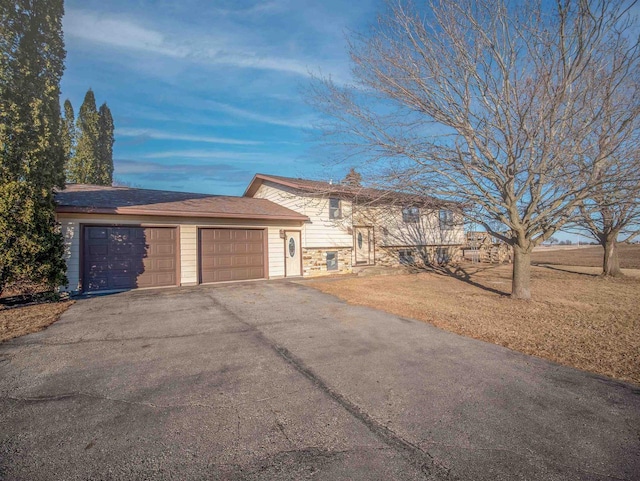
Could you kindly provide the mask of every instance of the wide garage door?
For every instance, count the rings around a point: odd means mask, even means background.
[[[264,243],[265,239],[263,230],[248,229],[228,229],[204,228],[199,230],[200,262],[200,282],[204,283],[226,281],[231,281],[255,279],[265,278],[265,248]]]
[[[83,261],[83,291],[93,291],[149,287],[172,286],[177,284],[177,229],[169,227],[108,227],[84,226]]]

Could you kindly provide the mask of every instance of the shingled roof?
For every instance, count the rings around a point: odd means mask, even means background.
[[[256,193],[262,183],[266,181],[292,188],[304,193],[315,195],[333,196],[348,199],[356,199],[365,203],[378,204],[433,206],[433,207],[451,205],[451,203],[432,197],[394,190],[389,190],[366,187],[343,183],[337,183],[322,181],[262,174],[256,174],[243,195],[250,198]]]
[[[285,220],[309,220],[305,216],[265,199],[155,190],[114,186],[101,186],[85,184],[68,184],[64,190],[56,192],[57,212],[64,213],[126,214],[162,216],[231,218]]]

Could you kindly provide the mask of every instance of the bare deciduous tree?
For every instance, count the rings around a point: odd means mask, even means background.
[[[618,277],[623,275],[620,266],[617,245],[620,241],[625,242],[630,241],[640,234],[640,183],[638,179],[640,175],[640,163],[637,157],[640,152],[636,151],[635,156],[626,158],[618,163],[618,167],[628,174],[627,180],[618,180],[597,189],[580,207],[580,213],[576,222],[579,232],[586,233],[597,241],[604,249],[602,272],[604,276]]]
[[[312,88],[312,100],[331,120],[323,128],[334,143],[351,149],[351,161],[358,156],[376,165],[393,187],[432,195],[474,206],[467,214],[491,233],[514,247],[512,298],[530,299],[530,252],[566,224],[597,186],[604,186],[602,172],[607,170],[609,184],[617,172],[606,167],[614,161],[620,134],[638,111],[614,104],[616,115],[609,115],[610,122],[601,122],[606,92],[614,98],[638,66],[638,39],[632,36],[633,21],[628,10],[634,2],[603,0],[571,0],[515,2],[504,0],[432,0],[424,10],[401,3],[392,3],[369,34],[352,38],[349,46],[356,85],[341,87],[326,79],[317,81]]]

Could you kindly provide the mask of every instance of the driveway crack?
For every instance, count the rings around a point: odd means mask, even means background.
[[[345,396],[332,388],[309,368],[302,360],[294,356],[289,350],[273,341],[255,326],[246,321],[233,311],[216,299],[210,293],[209,297],[219,309],[240,323],[250,328],[260,340],[276,352],[281,358],[309,380],[326,395],[332,399],[352,416],[365,426],[374,436],[400,454],[424,474],[435,479],[455,479],[449,468],[439,462],[429,453],[376,420],[359,406],[351,401]]]

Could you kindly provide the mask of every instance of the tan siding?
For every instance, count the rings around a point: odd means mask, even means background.
[[[464,229],[461,225],[451,230],[440,230],[438,212],[427,213],[423,212],[419,225],[403,223],[401,207],[395,206],[357,208],[356,214],[352,216],[352,204],[348,201],[342,200],[343,220],[329,220],[329,198],[305,196],[295,189],[265,181],[256,192],[255,197],[265,198],[305,215],[310,219],[304,226],[302,236],[303,248],[351,248],[353,243],[352,235],[348,233],[348,228],[354,225],[371,225],[375,227],[375,234],[377,243],[400,246],[461,244],[465,242]],[[389,232],[383,236],[383,227]]]
[[[270,277],[279,277],[284,275],[284,245],[279,236],[280,229],[301,229],[301,222],[295,221],[255,221],[239,219],[214,219],[143,216],[72,214],[59,214],[58,218],[65,241],[65,259],[67,263],[68,291],[77,291],[80,287],[80,247],[81,237],[80,228],[81,224],[112,224],[131,225],[178,226],[180,230],[180,276],[181,284],[192,284],[198,282],[197,269],[198,264],[197,241],[197,228],[208,226],[242,226],[268,229],[268,247],[269,267],[268,272]]]
[[[268,249],[269,263],[269,278],[282,277],[285,275],[284,260],[285,253],[284,252],[284,241],[280,236],[280,229],[272,227],[268,229],[268,243],[269,251]]]
[[[305,223],[302,234],[302,243],[305,248],[339,247],[348,248],[352,247],[352,235],[348,233],[347,228],[351,226],[350,211],[350,202],[343,201],[343,219],[334,221],[329,219],[329,199],[302,196],[297,190],[265,181],[256,192],[254,197],[265,198],[304,215],[308,216],[310,220]]]
[[[180,225],[180,246],[181,284],[186,285],[198,283],[197,260],[197,229],[195,225]]]

